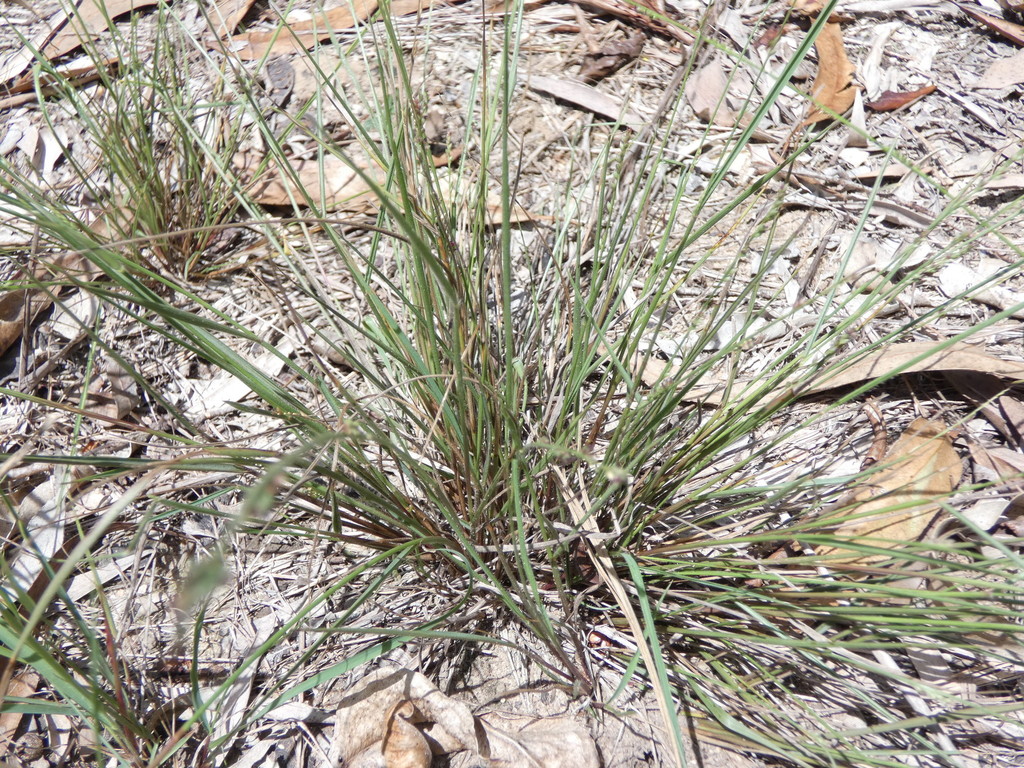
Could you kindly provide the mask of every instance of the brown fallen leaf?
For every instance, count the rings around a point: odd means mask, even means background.
[[[892,375],[926,372],[963,371],[974,373],[986,373],[1011,381],[1024,381],[1024,363],[995,357],[976,346],[962,342],[951,344],[939,341],[898,343],[867,354],[843,368],[823,373],[797,390],[788,390],[780,394],[779,398],[806,397]],[[692,386],[686,400],[709,406],[719,406],[725,401],[726,387],[712,384]],[[675,366],[659,370],[657,375],[647,376],[640,364],[642,356],[638,355],[632,362],[632,370],[645,380],[667,380],[681,372]],[[739,397],[754,380],[740,380],[732,386],[732,397]],[[648,363],[659,367],[666,364],[653,358]]]
[[[7,351],[21,336],[25,328],[30,325],[40,313],[51,305],[53,299],[44,290],[26,289],[9,290],[0,295],[0,355]],[[82,257],[76,254],[63,254],[54,259],[52,266],[59,271],[79,269],[83,261]],[[33,278],[45,282],[53,277],[47,264],[37,264],[33,270]]]
[[[47,72],[25,74],[14,82],[4,91],[10,95],[0,100],[0,111],[10,107],[34,101],[41,95],[45,97],[56,92],[58,77],[65,84],[69,84],[76,88],[98,80],[102,71],[114,72],[119,65],[119,59],[115,57],[99,62],[90,60],[86,62],[79,60],[55,69],[56,78]]]
[[[727,94],[730,83],[721,59],[716,56],[689,77],[684,88],[684,93],[696,116],[705,122],[725,127],[731,127],[736,124],[737,112],[728,103]]]
[[[378,8],[378,0],[355,0],[315,15],[310,19],[294,20],[284,19],[281,26],[270,30],[256,30],[233,36],[228,39],[229,48],[235,56],[242,60],[257,60],[267,56],[282,55],[309,50],[322,41],[327,39],[335,32],[350,29],[369,18]]]
[[[231,34],[250,10],[256,0],[218,0],[209,15],[216,26],[218,37],[226,37]]]
[[[254,201],[262,205],[275,206],[307,205],[307,201],[321,210],[342,210],[350,212],[366,212],[374,207],[372,188],[350,163],[334,155],[325,155],[322,159],[294,160],[290,162],[290,172],[283,169],[278,163],[271,161],[263,172],[250,183],[249,193]],[[260,162],[244,152],[235,157],[234,163],[242,178],[247,178]],[[377,182],[383,182],[383,175],[360,163],[361,171]]]
[[[963,371],[989,374],[1013,381],[1024,381],[1024,363],[994,357],[979,347],[961,341],[951,345],[929,341],[898,344],[870,353],[848,367],[836,372],[824,374],[799,391],[800,395],[814,394],[880,377],[897,370],[900,374],[941,371]]]
[[[865,102],[864,107],[877,112],[889,112],[906,107],[937,90],[935,85],[929,85],[909,92],[885,91],[876,100]]]
[[[1024,46],[1024,26],[984,13],[975,6],[955,2],[954,4],[963,12],[1015,44]]]
[[[842,115],[852,106],[855,98],[856,88],[853,82],[855,70],[845,51],[840,25],[836,23],[826,23],[814,43],[818,59],[818,70],[811,92],[812,103],[809,107],[809,113],[802,123],[804,127],[821,121],[833,119],[833,114]]]
[[[1024,0],[996,0],[1002,8],[1009,11],[1020,14],[1024,14]]]
[[[879,470],[841,506],[844,519],[834,531],[836,537],[857,544],[891,550],[898,549],[906,543],[923,540],[942,510],[940,504],[959,484],[962,474],[961,460],[953,448],[948,428],[941,422],[918,417],[888,451]],[[838,546],[817,546],[817,554],[827,558],[825,565],[865,565],[887,559],[886,554],[861,552]]]
[[[140,401],[136,382],[124,368],[115,359],[109,359],[101,371],[89,385],[86,408],[91,412],[111,420],[120,421],[133,411]]]
[[[588,85],[565,79],[540,76],[532,76],[528,82],[531,88],[613,121],[621,120],[623,126],[635,129],[644,124],[643,118],[630,110],[625,109],[619,100]]]
[[[29,698],[35,695],[40,680],[39,675],[27,669],[12,678],[5,697],[12,697]],[[10,711],[0,713],[0,756],[7,754],[7,748],[12,743],[24,716],[22,712]]]
[[[1024,447],[1024,407],[1017,399],[1006,394],[1007,390],[1006,384],[993,376],[978,372],[956,371],[947,371],[944,376],[960,393],[977,407],[982,415],[1003,437],[1009,444]]]
[[[613,74],[631,61],[640,56],[646,39],[643,33],[636,32],[625,38],[605,43],[598,51],[587,54],[579,73],[580,79],[589,84],[594,83]]]
[[[430,748],[423,733],[411,722],[416,714],[416,709],[411,701],[406,700],[395,704],[387,716],[384,731],[382,751],[386,768],[429,768],[432,758]]]

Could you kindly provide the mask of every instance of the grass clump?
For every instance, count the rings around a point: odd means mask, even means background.
[[[785,542],[827,546],[835,537],[814,515],[838,496],[843,478],[823,477],[820,465],[783,473],[795,441],[828,420],[848,420],[863,387],[808,406],[798,395],[826,371],[850,366],[859,356],[920,336],[950,308],[874,325],[884,308],[993,230],[971,229],[929,263],[912,258],[930,232],[904,244],[883,276],[860,292],[844,292],[840,280],[795,302],[787,293],[792,242],[782,229],[785,166],[810,150],[811,140],[747,188],[729,177],[760,121],[782,96],[811,38],[779,74],[748,128],[725,135],[715,157],[678,160],[673,132],[630,134],[589,122],[581,134],[596,150],[573,174],[550,225],[542,212],[518,230],[521,148],[510,137],[517,107],[522,16],[513,13],[478,39],[480,65],[466,86],[465,152],[458,168],[438,169],[423,131],[428,82],[406,55],[410,30],[387,16],[333,43],[377,75],[356,89],[325,79],[305,114],[337,110],[348,144],[308,130],[303,151],[327,168],[329,158],[348,160],[377,201],[367,217],[318,210],[311,190],[298,216],[265,211],[232,163],[256,135],[266,154],[260,172],[296,159],[296,150],[275,125],[249,80],[223,77],[211,97],[197,98],[188,67],[218,63],[162,8],[148,55],[131,31],[115,33],[124,66],[94,91],[63,90],[40,111],[75,110],[102,162],[103,173],[68,152],[79,199],[58,196],[4,160],[0,211],[37,244],[31,276],[8,282],[63,302],[71,289],[95,297],[102,309],[81,323],[85,343],[76,361],[87,378],[114,359],[138,388],[142,408],[99,421],[84,395],[55,397],[7,386],[2,394],[35,414],[55,410],[62,418],[25,451],[11,440],[7,470],[32,461],[67,469],[44,526],[24,513],[25,483],[11,480],[3,491],[15,546],[3,560],[4,710],[39,717],[56,712],[80,723],[75,758],[137,766],[224,760],[266,726],[267,713],[404,646],[430,650],[507,644],[510,626],[533,639],[519,650],[570,692],[612,712],[622,691],[641,678],[654,688],[677,761],[685,760],[683,708],[697,737],[798,765],[948,763],[963,734],[952,724],[1014,715],[1005,686],[965,707],[942,685],[911,673],[915,661],[944,651],[959,670],[990,664],[1019,677],[1020,584],[1018,550],[975,526],[973,540],[909,545],[898,561],[844,578],[804,548],[777,566],[765,557]],[[153,364],[116,339],[125,323],[214,380],[242,382],[240,394],[196,405],[194,376]],[[264,252],[241,276],[210,269],[216,235],[236,221],[257,234]],[[149,655],[163,647],[188,669],[174,689]],[[587,646],[594,627],[632,638],[600,654]],[[12,683],[28,668],[40,674],[40,696],[17,696]],[[666,126],[675,125],[685,107],[679,90],[658,108]],[[222,627],[232,613],[247,617],[244,643]],[[80,253],[89,269],[71,272],[53,254]],[[951,342],[996,325],[1007,312],[963,329]],[[81,211],[99,201],[106,205],[98,228]],[[989,220],[1007,222],[1020,211],[1013,201]],[[41,541],[42,529],[63,531],[57,548]],[[301,585],[282,590],[274,568]],[[102,504],[85,505],[89,492],[107,493]],[[165,607],[140,610],[142,593]],[[854,228],[863,231],[871,214],[866,204]],[[222,656],[214,683],[201,676]],[[946,216],[971,209],[961,198]]]

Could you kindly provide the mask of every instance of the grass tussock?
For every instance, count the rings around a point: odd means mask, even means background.
[[[1019,200],[980,216],[969,191],[952,197],[937,222],[904,242],[879,278],[851,291],[835,278],[795,298],[786,294],[793,235],[783,230],[788,169],[824,137],[814,133],[750,185],[735,185],[730,174],[811,45],[811,37],[779,73],[745,129],[703,134],[716,152],[679,158],[676,126],[686,109],[681,88],[658,104],[659,129],[633,132],[587,123],[591,150],[547,209],[520,216],[529,181],[513,128],[522,95],[522,14],[511,13],[473,37],[480,63],[466,89],[461,161],[438,168],[427,132],[432,32],[417,33],[417,58],[408,56],[412,31],[387,15],[333,42],[347,55],[342,70],[308,59],[321,84],[307,105],[291,112],[267,102],[257,76],[210,50],[168,7],[143,31],[135,25],[111,33],[122,64],[88,89],[63,81],[37,108],[54,129],[73,114],[83,137],[63,155],[72,184],[53,189],[10,160],[0,158],[0,213],[15,237],[8,287],[45,297],[61,310],[80,294],[96,302],[90,315],[69,311],[82,336],[71,357],[29,388],[26,377],[0,388],[9,415],[19,409],[25,424],[4,443],[6,540],[0,586],[3,713],[70,718],[74,761],[125,765],[218,764],[263,732],[272,709],[322,690],[403,647],[420,649],[434,670],[461,653],[506,643],[510,626],[532,639],[517,649],[573,695],[612,714],[628,689],[651,685],[665,720],[667,749],[682,760],[688,738],[732,746],[780,765],[948,765],[984,722],[999,749],[1019,725],[1013,687],[1020,678],[1020,544],[979,525],[951,492],[932,500],[958,532],[894,549],[875,540],[836,542],[834,502],[881,470],[830,474],[814,451],[840,451],[864,395],[901,373],[893,368],[844,390],[802,398],[812,382],[896,343],[927,338],[969,295],[923,312],[888,312],[941,267],[993,237],[1010,247]],[[374,201],[357,212],[326,210],[296,173],[296,206],[271,208],[255,199],[252,180],[298,158],[349,164]],[[119,370],[137,405],[99,417],[88,385]],[[963,324],[945,343],[982,337],[1014,311]],[[954,217],[959,232],[926,261],[916,255]],[[842,544],[874,558],[864,567],[817,555]],[[841,276],[873,211],[867,200],[838,268]],[[971,478],[960,493],[1006,489],[1007,478]],[[983,411],[961,402],[949,414],[959,429]],[[313,129],[303,116],[337,114],[333,135]],[[594,630],[630,640],[595,648]],[[30,514],[25,499],[47,487],[51,495]],[[928,659],[947,670],[931,678],[919,671]],[[247,178],[236,160],[245,154],[258,160]],[[684,83],[698,63],[684,58],[677,72]],[[966,704],[956,679],[976,686]]]

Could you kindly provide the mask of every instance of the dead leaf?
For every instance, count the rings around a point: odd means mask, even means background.
[[[225,37],[231,34],[249,11],[256,0],[219,0],[210,13],[210,17],[216,25],[218,37]]]
[[[906,92],[894,91],[883,91],[878,99],[864,103],[865,107],[877,112],[888,112],[907,107],[936,90],[936,85],[930,85],[911,91]]]
[[[24,328],[32,322],[35,317],[50,301],[40,292],[25,290],[15,290],[0,296],[0,355],[4,352],[20,338]]]
[[[351,0],[342,5],[304,19],[284,19],[282,25],[273,30],[256,30],[228,38],[229,49],[241,60],[257,60],[269,55],[280,55],[308,51],[321,42],[330,38],[332,33],[349,29],[366,20],[378,10],[378,0]],[[428,11],[436,5],[448,5],[457,3],[463,0],[394,0],[388,7],[392,16],[401,16]]]
[[[818,70],[811,92],[813,103],[809,108],[809,114],[801,124],[805,126],[812,125],[821,121],[833,119],[832,113],[842,115],[853,105],[856,89],[853,81],[855,70],[846,53],[839,23],[827,23],[821,30],[814,43],[818,59]]]
[[[272,30],[256,30],[228,38],[229,48],[240,60],[256,60],[268,56],[289,54],[309,50],[320,42],[329,38],[332,33],[352,28],[369,18],[378,8],[378,0],[351,0],[353,1],[315,15],[308,19],[284,19],[282,25]]]
[[[953,3],[963,12],[1015,44],[1024,46],[1024,26],[981,12],[977,7],[960,3]]]
[[[1024,0],[996,0],[1002,8],[1009,11],[1020,14],[1024,14]]]
[[[430,752],[423,752],[410,732],[406,743],[398,730],[408,727],[419,732],[419,737],[431,745],[435,754],[447,755],[462,752],[486,765],[529,765],[535,768],[597,768],[600,763],[596,747],[586,728],[570,717],[509,719],[492,712],[476,718],[467,705],[442,693],[420,673],[401,668],[380,668],[366,676],[349,689],[338,705],[328,762],[343,768],[366,765],[429,766]],[[394,757],[408,762],[387,762],[387,742],[390,738],[407,747],[393,750]],[[425,757],[428,762],[414,762]]]
[[[114,359],[108,359],[102,372],[94,378],[88,389],[87,408],[91,412],[112,420],[120,421],[133,411],[140,401],[136,382],[124,368]]]
[[[113,73],[119,65],[119,59],[115,57],[99,62],[89,59],[82,61],[81,59],[55,69],[56,78],[48,72],[34,73],[23,76],[10,85],[4,92],[11,94],[0,100],[0,111],[19,105],[35,101],[40,95],[47,96],[57,92],[56,79],[60,78],[63,84],[77,88],[99,79],[102,71]]]
[[[290,160],[290,171],[283,170],[277,162],[271,161],[266,169],[250,185],[249,193],[254,201],[262,205],[275,206],[307,205],[307,200],[321,210],[342,210],[350,212],[366,212],[374,207],[372,191],[365,178],[358,173],[350,162],[334,155],[325,155],[322,159]],[[235,158],[235,164],[244,179],[247,171],[254,169],[259,163],[251,155],[240,153]],[[362,172],[379,182],[383,182],[383,175],[360,165]]]
[[[1014,398],[1006,394],[1008,387],[996,377],[976,372],[956,371],[947,371],[944,376],[961,394],[979,408],[981,414],[1003,437],[1010,445],[1024,446],[1024,407]]]
[[[1003,89],[1024,83],[1024,48],[1011,56],[1000,59],[989,66],[973,87],[977,89]]]
[[[715,57],[696,72],[688,79],[684,91],[687,99],[696,116],[706,122],[725,127],[733,127],[736,123],[737,112],[728,105],[726,98],[729,81],[720,57]]]
[[[881,467],[843,506],[842,516],[849,518],[835,529],[835,537],[863,545],[887,549],[897,549],[907,542],[918,541],[924,538],[941,510],[940,502],[948,497],[960,482],[962,471],[960,458],[953,448],[948,428],[941,422],[918,417],[907,429],[886,455]],[[827,564],[867,564],[886,559],[887,555],[863,553],[837,546],[817,546],[817,554],[828,558]]]
[[[44,31],[16,54],[10,57],[0,69],[0,83],[6,82],[22,74],[37,56],[52,61],[73,51],[89,40],[94,39],[108,27],[110,22],[127,13],[158,4],[156,0],[82,0],[76,10],[70,14],[62,9],[53,14],[45,24]]]
[[[1024,362],[1009,361],[994,357],[978,347],[962,342],[946,345],[941,342],[926,341],[896,344],[870,353],[848,367],[833,373],[827,373],[812,381],[807,387],[800,390],[799,394],[804,396],[851,385],[877,378],[898,370],[900,374],[940,371],[958,371],[983,372],[1015,381],[1024,381]]]
[[[1024,362],[1006,360],[992,356],[979,347],[962,342],[953,343],[925,341],[896,344],[871,352],[844,368],[822,374],[798,390],[781,393],[779,398],[806,397],[884,377],[899,371],[897,375],[926,372],[962,371],[976,373],[986,373],[1012,381],[1024,381]],[[722,385],[699,385],[691,388],[686,400],[709,406],[718,406],[724,402],[726,391]],[[741,397],[746,385],[753,384],[752,380],[738,381],[731,390]],[[680,372],[674,367],[665,377],[670,377]]]
[[[35,694],[40,679],[37,673],[27,670],[18,674],[12,678],[6,693],[6,697],[30,698]],[[8,747],[13,740],[23,717],[23,713],[10,711],[0,713],[0,756],[5,755]]]
[[[1024,295],[1005,286],[999,279],[999,274],[1007,272],[1009,265],[1002,260],[982,257],[974,268],[959,261],[952,262],[943,267],[937,275],[939,288],[949,298],[963,296],[1004,311],[1024,304]],[[1024,309],[1012,312],[1011,316],[1018,319],[1024,319]]]
[[[407,700],[398,703],[392,707],[386,722],[382,748],[386,768],[429,768],[431,761],[431,750],[422,732],[410,722],[416,714],[415,706]]]
[[[1011,504],[1019,503],[1024,493],[1024,454],[1005,447],[994,447],[986,448],[974,440],[969,440],[968,443],[975,466],[974,468],[976,480],[983,482],[997,483],[1003,485],[1003,489],[1016,493],[1017,497],[1011,500]]]
[[[597,52],[587,54],[580,70],[579,76],[585,83],[592,84],[613,74],[631,61],[640,56],[646,39],[643,33],[636,32],[626,38],[605,43]]]
[[[540,76],[532,76],[529,82],[531,88],[613,121],[621,120],[623,126],[635,129],[644,123],[643,119],[635,113],[624,108],[619,100],[590,86],[570,80]]]

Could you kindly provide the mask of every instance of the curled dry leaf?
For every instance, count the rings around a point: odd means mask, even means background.
[[[833,114],[841,115],[851,108],[854,102],[856,91],[853,81],[855,70],[846,53],[839,23],[828,23],[822,29],[814,43],[818,59],[818,71],[812,89],[811,95],[814,102],[809,109],[809,113],[801,125],[805,126],[833,118]]]
[[[225,37],[231,34],[250,10],[256,0],[217,0],[209,16],[216,26],[220,36]]]
[[[961,460],[953,448],[948,428],[941,422],[918,417],[907,429],[886,455],[880,469],[870,477],[869,481],[844,502],[842,513],[845,520],[834,530],[837,538],[868,546],[886,549],[897,549],[906,543],[923,539],[941,511],[940,503],[949,496],[959,483],[962,475]],[[836,546],[818,546],[818,554],[827,557],[829,565],[840,564],[864,565],[886,559],[887,555],[861,552]]]
[[[341,700],[336,715],[329,764],[347,768],[356,766],[379,765],[413,768],[429,765],[431,752],[441,755],[465,753],[478,765],[491,767],[521,765],[537,768],[597,768],[599,764],[597,749],[585,727],[568,717],[503,720],[494,713],[476,718],[465,704],[443,694],[421,674],[408,669],[384,668],[372,672],[354,685]]]
[[[416,714],[415,706],[409,701],[401,701],[392,707],[386,722],[382,748],[386,768],[429,768],[431,761],[431,750],[423,734],[412,722]]]
[[[868,109],[878,112],[888,112],[906,107],[937,90],[935,85],[929,85],[909,92],[889,91],[883,91],[877,100],[865,102],[864,106]]]
[[[34,671],[25,671],[13,676],[6,692],[5,698],[10,697],[31,698],[36,692],[40,678]],[[0,755],[4,755],[8,747],[13,741],[23,718],[23,712],[10,711],[0,713]]]
[[[93,413],[111,420],[121,420],[134,410],[140,401],[135,380],[116,360],[110,359],[103,368],[102,372],[94,378],[88,389],[87,409]]]
[[[983,417],[1001,434],[1008,444],[1024,447],[1024,407],[1017,398],[1007,394],[1007,388],[1003,382],[993,376],[977,372],[955,371],[947,371],[944,376],[953,386],[959,392],[976,406]]]
[[[728,103],[727,92],[730,86],[729,80],[720,57],[715,57],[691,76],[687,81],[684,92],[690,105],[697,117],[709,123],[730,128],[736,124],[737,112]]]

